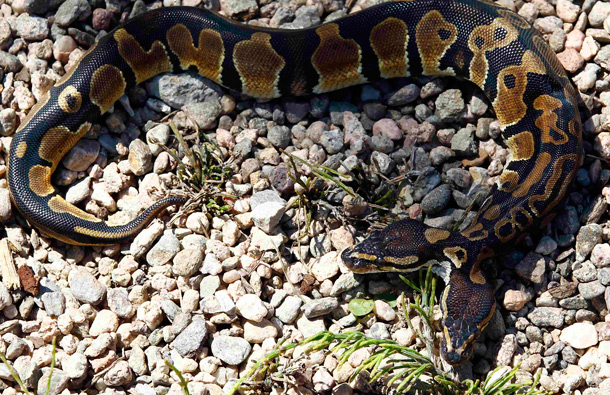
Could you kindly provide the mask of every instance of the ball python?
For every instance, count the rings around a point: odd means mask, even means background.
[[[413,220],[398,221],[341,254],[346,265],[356,273],[416,270],[431,258],[448,258],[455,266],[442,298],[444,335],[441,350],[446,361],[456,364],[467,358],[478,335],[489,321],[496,306],[492,288],[479,267],[482,261],[493,256],[497,247],[517,239],[529,226],[552,219],[552,210],[562,200],[581,160],[581,125],[573,87],[556,57],[540,35],[520,16],[491,2],[474,0],[410,0],[380,4],[349,16],[306,30],[278,30],[239,24],[201,8],[173,7],[153,10],[136,17],[102,37],[42,98],[27,116],[12,141],[9,155],[8,178],[12,201],[20,212],[45,233],[70,244],[93,245],[114,244],[136,234],[167,206],[183,202],[179,196],[160,200],[126,225],[114,226],[66,202],[51,183],[51,177],[63,156],[90,130],[93,121],[109,110],[128,89],[161,73],[191,70],[227,88],[260,99],[319,94],[377,80],[413,76],[454,76],[468,80],[479,86],[493,104],[510,156],[497,184],[470,227],[460,233],[430,227]]]

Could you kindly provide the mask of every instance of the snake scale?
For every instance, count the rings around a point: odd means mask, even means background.
[[[471,225],[461,233],[432,228],[414,220],[402,220],[374,233],[358,245],[343,252],[342,259],[351,270],[361,273],[416,270],[432,258],[450,259],[454,267],[441,301],[443,324],[442,354],[447,361],[456,365],[469,357],[474,343],[493,315],[495,304],[493,290],[479,265],[493,255],[499,247],[518,240],[527,228],[551,220],[579,166],[582,156],[581,123],[576,101],[576,93],[556,57],[540,35],[520,16],[491,2],[474,0],[412,0],[382,4],[314,28],[296,31],[269,29],[238,24],[200,8],[174,7],[153,10],[136,17],[102,37],[70,72],[66,73],[34,107],[12,140],[9,157],[8,178],[12,200],[21,213],[44,232],[67,243],[89,245],[114,244],[136,234],[165,207],[184,201],[173,196],[159,201],[127,225],[114,226],[66,202],[52,185],[51,176],[66,152],[90,129],[92,121],[107,111],[129,88],[161,73],[192,70],[227,88],[261,99],[318,94],[372,81],[414,75],[459,77],[477,84],[493,104],[510,156],[496,184]]]

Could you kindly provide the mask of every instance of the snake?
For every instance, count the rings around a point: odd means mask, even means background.
[[[112,224],[67,202],[52,184],[51,177],[65,154],[90,130],[94,121],[109,110],[130,88],[161,73],[191,71],[233,91],[258,99],[321,94],[378,80],[417,76],[454,76],[478,85],[492,104],[508,151],[507,163],[470,226],[461,232],[435,228],[411,219],[397,221],[340,254],[346,266],[355,273],[417,270],[432,259],[449,259],[453,269],[441,299],[442,321],[441,352],[445,361],[456,365],[470,358],[474,343],[495,313],[494,290],[481,268],[482,262],[494,256],[500,247],[519,240],[528,228],[549,222],[565,194],[582,160],[581,123],[575,91],[559,61],[542,36],[520,15],[485,0],[405,0],[383,3],[316,27],[299,30],[275,29],[237,23],[205,9],[178,6],[151,10],[131,19],[99,39],[74,66],[46,92],[23,120],[11,142],[7,175],[12,202],[22,215],[42,232],[61,241],[81,245],[106,245],[119,243],[137,234],[167,206],[184,203],[184,197],[170,196],[159,200],[125,225]]]

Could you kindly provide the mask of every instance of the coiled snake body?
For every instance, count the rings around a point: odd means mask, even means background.
[[[203,9],[173,7],[150,11],[135,18],[101,38],[72,71],[67,73],[33,108],[12,141],[9,157],[8,179],[13,203],[27,219],[50,235],[71,244],[113,244],[137,233],[166,206],[184,201],[180,197],[160,200],[127,225],[113,226],[63,200],[51,183],[51,176],[65,153],[90,129],[92,121],[108,110],[130,87],[161,73],[190,69],[230,89],[258,98],[298,96],[327,92],[375,80],[415,75],[460,77],[478,84],[493,104],[510,156],[498,183],[467,230],[459,233],[429,227],[413,220],[400,221],[373,235],[341,256],[354,272],[407,271],[420,267],[431,258],[448,258],[455,266],[442,299],[444,334],[442,353],[450,363],[459,363],[469,356],[474,342],[491,317],[495,306],[493,291],[478,265],[493,255],[497,247],[517,239],[528,226],[552,219],[552,211],[562,199],[581,161],[581,127],[575,92],[558,60],[539,34],[517,14],[484,1],[450,0],[410,0],[383,4],[315,28],[297,31],[267,29],[234,23]]]

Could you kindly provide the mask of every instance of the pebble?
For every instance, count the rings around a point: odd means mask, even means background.
[[[26,40],[35,41],[40,41],[48,37],[49,32],[48,23],[46,19],[25,14],[22,14],[17,17],[15,25],[16,30],[18,35],[22,38]]]
[[[270,201],[254,206],[253,204],[252,216],[252,220],[255,226],[260,229],[269,234],[272,233],[273,229],[277,226],[286,208],[285,202],[274,201]]]
[[[564,321],[564,316],[561,308],[551,307],[535,307],[526,317],[535,325],[539,327],[549,327],[562,328]]]
[[[200,129],[204,130],[213,129],[216,125],[216,121],[222,112],[222,108],[220,104],[217,100],[212,99],[199,103],[190,103],[181,108],[189,118],[195,121],[195,122]]]
[[[207,330],[205,320],[201,317],[195,317],[191,323],[176,337],[172,343],[174,350],[184,357],[194,354],[202,345],[207,336]]]
[[[44,305],[45,310],[49,315],[57,317],[64,313],[66,305],[66,299],[62,292],[57,291],[55,292],[47,292],[42,295],[41,299]]]
[[[112,387],[125,385],[133,381],[133,373],[127,361],[121,360],[111,366],[109,370],[105,373],[104,378],[104,384]]]
[[[333,297],[325,297],[327,298],[314,299],[306,303],[303,307],[303,311],[305,316],[309,319],[326,315],[336,309],[339,305],[337,298]]]
[[[476,143],[474,140],[475,130],[468,128],[463,128],[458,131],[453,137],[451,141],[451,149],[455,152],[464,156],[470,156],[475,154],[479,151]]]
[[[427,194],[422,200],[420,204],[423,211],[427,214],[436,214],[443,210],[449,202],[452,196],[452,192],[450,188],[445,184],[436,188]]]
[[[163,265],[172,260],[180,250],[181,248],[179,239],[172,233],[165,233],[146,254],[146,261],[152,266],[156,266]]]
[[[543,256],[539,254],[534,252],[530,252],[518,263],[515,269],[518,275],[522,278],[537,284],[541,284],[544,280],[546,267],[546,260]]]
[[[275,325],[268,320],[264,319],[259,323],[247,321],[243,324],[244,332],[243,336],[246,341],[250,343],[259,344],[263,343],[267,339],[272,339],[278,337],[278,330]]]
[[[42,375],[38,381],[37,388],[37,394],[41,395],[43,394],[54,395],[58,395],[64,391],[67,387],[70,378],[62,369],[54,368],[51,375],[51,369],[46,370]]]
[[[203,264],[204,259],[204,255],[201,249],[193,248],[188,248],[178,252],[173,259],[173,265],[172,270],[175,275],[181,276],[188,278],[192,276],[199,271]]]
[[[328,279],[332,278],[339,272],[340,258],[338,251],[332,251],[325,254],[318,259],[314,261],[311,267],[311,273],[317,280],[321,282]]]
[[[96,337],[103,333],[114,333],[118,329],[119,323],[118,317],[115,313],[110,310],[101,310],[93,321],[89,330],[89,335]]]
[[[297,318],[299,314],[301,306],[303,302],[299,297],[295,296],[287,296],[281,304],[276,308],[275,313],[276,317],[281,321],[286,324],[290,324],[294,322]]]
[[[576,240],[576,257],[577,261],[584,261],[591,252],[595,246],[601,242],[602,233],[602,229],[601,225],[597,224],[590,224],[582,227],[578,233]]]
[[[70,25],[77,20],[83,20],[87,18],[91,13],[91,7],[89,3],[85,0],[66,0],[57,10],[55,14],[55,23],[62,27],[66,27]]]
[[[512,311],[518,311],[522,309],[526,303],[532,299],[532,295],[527,292],[519,290],[507,290],[505,294],[503,304],[506,309]]]
[[[130,169],[135,175],[140,176],[144,175],[148,173],[152,170],[153,164],[152,157],[153,159],[152,151],[146,143],[139,139],[135,139],[130,143],[129,148],[129,154],[128,158]]]
[[[561,331],[560,340],[571,347],[578,349],[585,349],[598,343],[598,335],[594,325],[588,322],[581,323],[576,323],[565,328]]]
[[[437,115],[443,120],[447,122],[456,121],[460,119],[465,108],[465,104],[460,90],[456,89],[449,89],[439,95],[435,102]]]
[[[70,280],[69,284],[72,295],[79,301],[93,305],[96,305],[102,302],[106,293],[106,287],[101,283],[85,268],[75,270]]]
[[[80,139],[76,144],[62,159],[62,163],[67,169],[78,172],[85,171],[97,160],[100,150],[100,145],[97,141],[84,139]]]
[[[254,322],[262,322],[267,315],[268,311],[263,302],[257,295],[251,294],[247,294],[242,296],[237,300],[236,305],[236,310],[238,314],[247,319]]]
[[[229,365],[238,365],[246,360],[251,351],[251,346],[247,341],[240,337],[224,336],[216,336],[212,341],[211,348],[212,354],[224,362]]]

